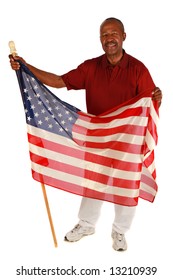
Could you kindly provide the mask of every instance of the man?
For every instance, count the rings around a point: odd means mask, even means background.
[[[86,101],[88,113],[96,115],[100,114],[116,106],[121,104],[139,94],[144,93],[150,89],[153,94],[153,100],[156,100],[160,107],[162,96],[161,90],[155,86],[155,85],[148,70],[143,63],[126,53],[123,48],[123,43],[126,38],[126,35],[123,24],[119,19],[113,18],[108,18],[100,25],[100,40],[105,54],[102,55],[96,58],[90,59],[82,63],[75,69],[61,76],[46,72],[26,63],[22,58],[9,56],[12,69],[18,70],[20,66],[16,59],[21,59],[41,82],[49,86],[57,88],[67,87],[68,90],[73,89],[77,90],[81,89],[85,89],[86,93]],[[82,200],[79,212],[79,222],[73,229],[66,234],[65,240],[73,242],[79,240],[84,236],[92,234],[95,232],[95,226],[100,214],[100,210],[103,202],[99,200],[86,198],[82,198]],[[125,234],[130,227],[134,216],[136,207],[130,207],[118,205],[114,205],[115,211],[115,218],[113,222],[112,228],[113,248],[118,251],[127,249]]]

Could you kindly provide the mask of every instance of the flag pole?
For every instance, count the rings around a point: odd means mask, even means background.
[[[46,207],[49,220],[50,225],[53,238],[54,242],[54,246],[57,247],[58,247],[58,245],[55,232],[53,223],[52,219],[49,205],[47,196],[46,191],[46,190],[45,186],[42,182],[41,185],[43,193],[45,203]]]
[[[45,185],[42,182],[41,185],[43,193],[44,199],[46,206],[48,216],[50,225],[53,238],[54,242],[54,246],[57,247],[58,245],[55,232],[53,223],[52,219],[49,205],[47,196],[46,191]],[[9,41],[9,45],[8,43],[10,50],[10,52],[12,56],[16,56],[17,54],[17,53],[14,41]]]

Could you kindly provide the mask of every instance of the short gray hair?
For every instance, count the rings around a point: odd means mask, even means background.
[[[114,21],[118,22],[121,28],[123,33],[125,32],[124,23],[123,25],[122,21],[117,18],[113,17],[108,17],[110,18],[105,19],[100,26],[100,30],[104,23],[105,23],[109,21]]]

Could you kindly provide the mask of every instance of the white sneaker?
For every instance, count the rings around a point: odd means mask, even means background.
[[[124,234],[121,234],[115,231],[112,231],[112,235],[111,235],[113,239],[113,249],[117,251],[123,251],[127,250],[127,244]]]
[[[72,230],[67,233],[64,239],[66,241],[74,242],[80,240],[82,237],[93,234],[95,233],[95,229],[91,227],[86,227],[82,226],[79,224],[77,224]]]

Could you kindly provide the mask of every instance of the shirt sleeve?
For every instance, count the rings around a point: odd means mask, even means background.
[[[72,70],[65,74],[64,74],[61,76],[68,90],[74,89],[75,90],[85,89],[85,82],[87,69],[86,64],[84,61],[83,63],[78,66],[77,68]]]
[[[144,68],[142,72],[139,77],[138,81],[137,90],[138,94],[144,93],[151,90],[152,92],[156,86],[150,74],[149,70],[145,67]]]

